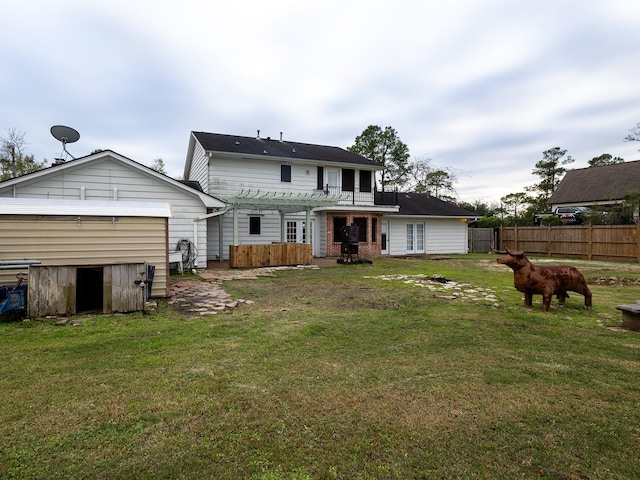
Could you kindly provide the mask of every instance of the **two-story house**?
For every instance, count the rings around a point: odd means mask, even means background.
[[[398,212],[398,205],[375,205],[375,172],[381,168],[379,164],[341,148],[285,141],[282,136],[278,139],[238,136],[199,132],[191,132],[184,172],[184,180],[198,182],[206,193],[213,194],[227,204],[227,211],[222,215],[212,216],[208,221],[208,236],[207,249],[209,259],[228,259],[228,245],[286,242],[309,243],[313,244],[313,256],[320,257],[340,255],[341,227],[354,224],[359,226],[359,244],[361,256],[377,256],[381,254],[382,243],[382,218],[385,214]]]

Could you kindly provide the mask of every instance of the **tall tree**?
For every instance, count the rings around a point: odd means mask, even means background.
[[[436,168],[432,166],[430,157],[423,157],[411,163],[412,190],[418,193],[428,193],[434,197],[449,201],[455,196],[454,182],[456,181],[456,175],[447,168]]]
[[[638,122],[633,128],[628,131],[632,132],[624,138],[624,141],[639,141],[640,143],[640,122]]]
[[[532,173],[540,177],[541,181],[526,189],[537,194],[536,202],[546,204],[548,199],[556,188],[563,176],[567,170],[564,166],[574,162],[574,159],[570,156],[563,160],[562,157],[564,157],[567,151],[557,147],[543,151],[543,159],[536,163]]]
[[[508,194],[500,199],[501,202],[504,209],[507,213],[512,215],[515,223],[517,223],[519,216],[522,216],[523,211],[525,207],[529,204],[530,200],[529,196],[523,192],[516,193],[512,193]]]
[[[384,130],[379,126],[370,124],[355,140],[354,144],[346,149],[352,152],[361,155],[381,165],[383,168],[378,174],[382,192],[390,187],[401,188],[408,182],[411,169],[409,162],[409,151],[407,145],[402,142],[393,128],[388,125]]]
[[[601,156],[595,157],[588,161],[589,167],[596,167],[608,165],[612,164],[623,163],[624,159],[620,157],[613,157],[609,154],[602,154]]]
[[[8,131],[7,136],[0,138],[0,181],[9,179],[39,170],[46,167],[47,161],[37,162],[33,155],[25,155],[24,148],[26,144],[25,138],[25,134],[11,127]]]

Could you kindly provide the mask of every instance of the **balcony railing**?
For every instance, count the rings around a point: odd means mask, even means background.
[[[345,190],[341,187],[325,185],[324,190],[325,194],[330,195],[338,195],[342,197],[342,200],[337,204],[342,205],[374,205],[374,191],[368,192],[351,191]]]

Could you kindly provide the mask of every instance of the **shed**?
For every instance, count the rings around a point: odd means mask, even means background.
[[[29,288],[50,292],[47,309],[41,306],[33,310],[39,314],[62,314],[60,304],[65,303],[64,314],[72,314],[78,311],[77,291],[101,281],[100,286],[88,291],[90,296],[104,295],[102,312],[140,310],[138,303],[135,308],[121,307],[123,301],[112,296],[122,295],[123,289],[135,287],[136,291],[140,290],[140,272],[146,273],[146,265],[154,265],[154,273],[150,296],[163,297],[168,296],[168,218],[172,216],[171,205],[167,203],[13,198],[0,198],[0,260],[36,259],[42,262],[36,269],[41,283],[29,278]],[[5,285],[15,282],[15,270],[0,270],[0,284]],[[46,301],[41,293],[32,295],[41,303]]]

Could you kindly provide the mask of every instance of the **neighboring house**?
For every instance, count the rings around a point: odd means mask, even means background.
[[[197,189],[197,185],[180,182],[112,151],[106,150],[101,152],[66,162],[60,163],[36,172],[0,182],[0,197],[43,199],[55,200],[60,199],[72,200],[134,202],[141,204],[149,202],[166,202],[170,204],[173,216],[169,218],[168,239],[169,251],[179,249],[191,250],[196,266],[206,267],[207,253],[207,219],[224,211],[225,203]],[[128,248],[139,250],[144,249],[144,245],[131,244]],[[5,255],[0,251],[0,258]]]
[[[632,191],[640,191],[640,161],[632,161],[596,167],[592,167],[570,170],[565,175],[547,202],[553,212],[557,207],[572,206],[610,206],[622,202],[626,194]]]
[[[228,245],[263,244],[277,242],[311,243],[315,257],[339,256],[342,237],[342,226],[359,225],[359,254],[365,258],[388,254],[399,255],[423,253],[467,253],[467,235],[465,219],[478,217],[473,213],[455,207],[447,210],[443,205],[452,206],[431,197],[415,196],[413,201],[406,194],[401,201],[385,195],[375,198],[375,173],[383,167],[369,159],[337,147],[291,142],[280,139],[226,135],[202,132],[191,132],[184,172],[184,179],[198,182],[204,190],[227,203],[228,213],[209,220],[207,258],[221,260],[229,257]]]
[[[412,254],[439,254],[468,253],[468,222],[478,218],[477,214],[424,193],[376,193],[378,203],[396,203],[399,207],[399,212],[386,214],[382,220],[382,236],[383,240],[382,253],[396,256]]]

